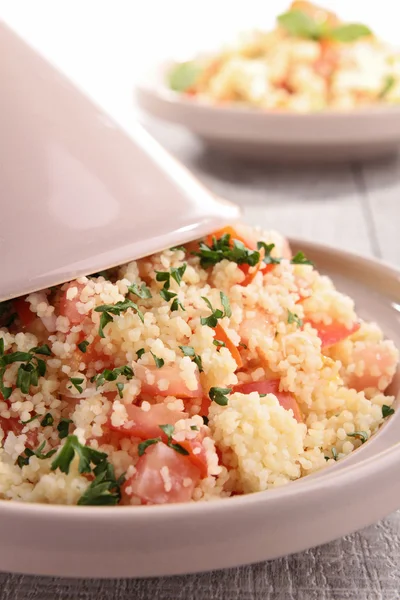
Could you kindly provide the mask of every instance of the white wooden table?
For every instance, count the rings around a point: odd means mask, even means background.
[[[286,234],[310,239],[375,256],[400,265],[400,203],[400,159],[396,157],[381,162],[364,165],[355,164],[301,167],[246,164],[229,157],[208,152],[188,135],[172,127],[150,123],[148,129],[174,154],[188,166],[214,192],[241,205],[247,222],[281,230]],[[400,513],[395,513],[373,526],[324,546],[268,563],[205,574],[146,580],[72,580],[0,574],[0,600],[398,600],[400,596]]]

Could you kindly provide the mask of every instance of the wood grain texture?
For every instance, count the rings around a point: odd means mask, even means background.
[[[366,165],[349,165],[297,167],[242,163],[236,159],[206,151],[194,138],[172,127],[151,123],[149,129],[174,155],[188,166],[215,193],[241,205],[246,220],[250,223],[280,230],[288,235],[303,237],[378,257],[400,265],[400,237],[398,232],[400,221],[400,162],[398,158]],[[400,596],[400,511],[375,525],[326,545],[271,562],[217,572],[168,578],[141,580],[76,580],[0,574],[0,600],[398,600]]]

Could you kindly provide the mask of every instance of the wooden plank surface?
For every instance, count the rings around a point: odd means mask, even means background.
[[[153,123],[149,127],[151,133],[194,172],[213,192],[241,205],[247,222],[280,230],[288,235],[303,237],[378,257],[400,266],[400,237],[398,232],[400,219],[400,163],[398,158],[366,165],[317,166],[299,167],[246,164],[232,158],[205,151],[199,143],[188,135],[171,127]],[[0,574],[0,600],[398,600],[400,596],[400,513],[396,512],[375,525],[326,545],[272,562],[223,571],[178,577],[142,580],[70,580]]]

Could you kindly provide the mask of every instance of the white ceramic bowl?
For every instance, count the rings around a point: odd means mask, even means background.
[[[184,126],[209,145],[222,150],[257,159],[306,161],[313,160],[342,160],[374,158],[395,151],[400,145],[400,107],[377,107],[345,111],[326,111],[317,113],[301,114],[286,112],[276,112],[231,105],[218,106],[173,92],[166,86],[167,74],[175,62],[169,61],[152,68],[137,86],[136,93],[137,102],[143,110],[155,117]]]
[[[368,525],[400,507],[400,457],[399,428],[400,412],[396,411],[375,437],[348,457],[327,469],[278,489],[205,503],[134,507],[98,507],[58,506],[0,502],[0,570],[37,574],[84,577],[140,577],[176,574],[222,568],[274,558],[324,543]],[[400,347],[400,272],[379,262],[310,243],[293,241],[293,250],[302,249],[314,261],[319,270],[331,276],[338,287],[356,300],[358,313],[361,317],[378,321],[384,331]],[[398,396],[400,385],[396,379],[392,391]]]

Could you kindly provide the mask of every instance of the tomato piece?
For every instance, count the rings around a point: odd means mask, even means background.
[[[389,384],[395,374],[398,361],[398,355],[391,343],[386,341],[371,343],[359,347],[355,346],[352,355],[352,363],[357,364],[362,361],[364,365],[363,373],[353,373],[349,374],[346,382],[348,386],[358,391],[362,391],[368,388],[376,388],[383,392],[388,385],[382,384],[381,378]]]
[[[129,420],[126,425],[114,426],[110,423],[110,429],[130,436],[137,437],[144,440],[152,438],[161,437],[166,440],[168,439],[159,426],[167,424],[173,425],[178,421],[187,417],[187,413],[171,410],[164,404],[156,404],[150,406],[149,410],[145,411],[140,407],[136,405],[130,405],[126,406]]]
[[[294,417],[299,423],[303,423],[303,417],[297,402],[292,393],[288,392],[279,391],[279,387],[280,379],[272,379],[268,380],[238,384],[233,387],[233,391],[245,394],[249,394],[252,392],[257,392],[260,394],[274,394],[277,398],[280,405],[286,410],[292,409]]]
[[[143,394],[147,394],[153,396],[157,395],[165,397],[168,396],[174,396],[178,398],[197,398],[202,396],[202,388],[200,382],[199,373],[197,369],[195,374],[196,380],[196,386],[193,390],[188,388],[182,377],[182,373],[177,365],[170,365],[159,368],[155,366],[146,366],[137,364],[135,368],[135,375],[141,382],[141,390]],[[159,384],[168,379],[169,385],[167,389],[160,389]]]
[[[199,415],[207,417],[211,403],[211,401],[209,397],[207,396],[203,396]]]
[[[235,361],[239,370],[243,366],[243,362],[237,347],[233,343],[230,339],[222,326],[218,323],[214,329],[215,333],[215,339],[224,342],[226,347],[227,347]]]
[[[21,322],[22,326],[26,327],[30,325],[36,318],[36,314],[30,310],[30,304],[26,300],[26,296],[17,298],[12,301],[13,306],[18,315],[19,319]]]
[[[21,435],[23,430],[25,426],[18,418],[12,417],[8,419],[0,416],[0,426],[4,433],[4,440],[10,431],[16,436]],[[26,443],[29,448],[34,448],[37,442],[37,430],[33,430],[26,433],[27,439]]]
[[[59,314],[68,318],[71,325],[77,325],[83,322],[86,316],[78,311],[77,304],[80,300],[80,294],[82,290],[85,286],[76,282],[71,282],[68,286],[66,290],[64,290],[59,300]],[[70,299],[67,298],[68,290],[75,287],[78,289],[78,292],[74,298]]]
[[[240,324],[239,329],[239,333],[242,343],[248,344],[251,337],[254,331],[260,332],[266,336],[264,337],[270,337],[274,335],[274,331],[271,325],[268,321],[266,312],[265,312],[256,308],[254,312],[255,316],[248,318],[244,318]]]
[[[187,502],[191,500],[194,489],[200,480],[200,472],[186,456],[180,454],[163,443],[159,442],[147,448],[145,454],[137,461],[135,474],[126,482],[124,490],[126,495],[138,497],[143,504],[159,504]]]
[[[304,322],[309,323],[313,328],[317,330],[317,334],[321,341],[321,347],[326,348],[344,340],[359,330],[361,324],[357,322],[352,325],[350,329],[345,326],[345,325],[335,321],[328,325],[322,323],[316,323],[309,319]]]
[[[197,437],[191,440],[185,440],[178,443],[189,452],[188,458],[195,467],[199,470],[201,478],[207,477],[208,473],[208,468],[207,457],[206,452],[200,439]]]

